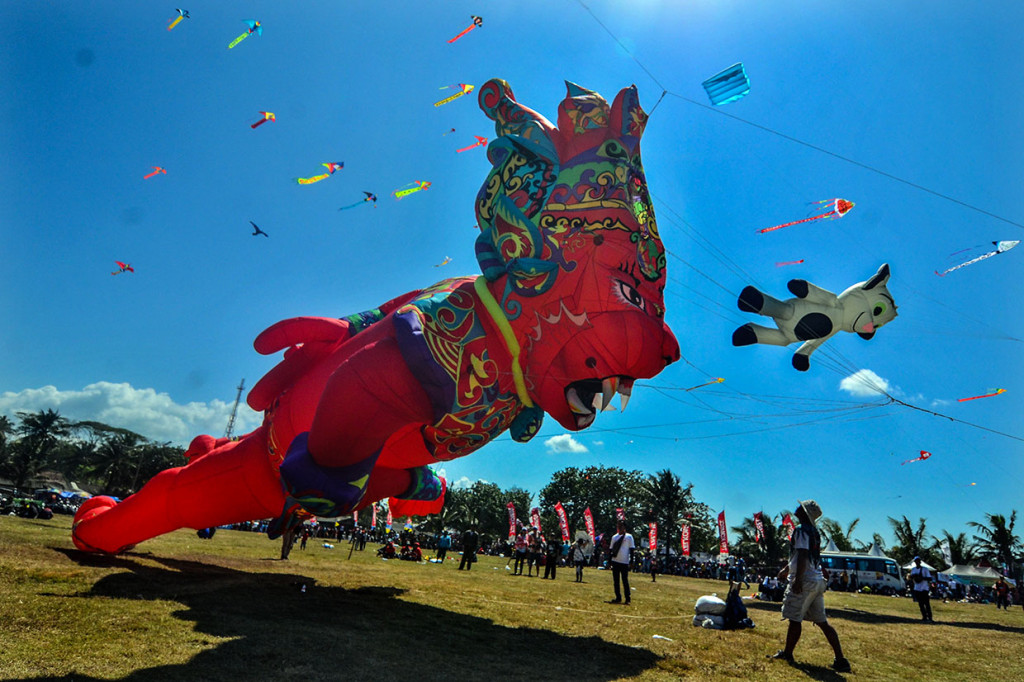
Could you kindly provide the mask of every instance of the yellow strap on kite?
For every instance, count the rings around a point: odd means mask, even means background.
[[[529,408],[535,407],[527,392],[524,378],[519,359],[521,350],[507,319],[504,313],[486,285],[486,279],[482,276],[478,276],[474,281],[474,287],[484,306],[501,333],[512,360],[511,368],[517,395],[522,404]]]

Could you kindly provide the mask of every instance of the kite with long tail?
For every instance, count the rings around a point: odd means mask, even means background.
[[[704,383],[685,389],[686,392],[692,391],[699,388],[710,385],[715,384],[722,383],[726,380],[722,377],[718,377],[708,382]]]
[[[775,263],[776,267],[780,267],[799,264],[803,264],[805,259],[798,259],[800,260],[784,261]]]
[[[256,20],[247,20],[245,23],[249,24],[249,29],[247,31],[236,38],[229,44],[228,49],[231,49],[248,37],[254,33],[260,37],[262,34],[262,27],[260,22]]]
[[[474,15],[471,15],[472,23],[465,29],[457,35],[451,39],[446,42],[453,43],[458,40],[469,32],[475,28],[482,26],[482,17]]]
[[[834,199],[818,201],[813,203],[821,205],[829,210],[822,213],[800,220],[790,222],[758,230],[762,234],[798,224],[823,219],[834,219],[841,218],[852,209],[855,205],[854,203],[841,198],[834,198]]]
[[[488,138],[479,136],[474,136],[477,142],[471,145],[464,147],[455,151],[459,153],[481,146],[488,144]]]
[[[457,88],[460,90],[452,95],[439,101],[434,103],[434,107],[439,107],[473,91],[474,87],[473,85],[460,83],[452,86],[446,86],[439,89],[453,88]],[[454,132],[453,128],[450,132]]]
[[[959,269],[976,263],[980,261],[1005,252],[1017,246],[1020,242],[1019,240],[1014,240],[1010,241],[993,241],[992,243],[997,249],[985,253],[948,269],[942,272],[934,271],[938,276],[943,277],[949,273]]]
[[[432,183],[425,181],[416,181],[393,192],[393,196],[398,200],[415,192],[429,189]]]
[[[169,24],[167,28],[168,31],[172,30],[183,18],[190,18],[189,11],[177,8],[176,9],[177,13],[178,11],[179,16],[173,19]]]
[[[376,207],[377,196],[371,192],[363,191],[365,198],[352,204],[341,207],[337,210],[345,210],[354,208],[368,203],[372,203]]]
[[[296,182],[301,185],[305,185],[318,182],[328,177],[344,167],[344,162],[329,162],[321,164],[328,169],[328,173],[314,176],[307,178],[296,178]]]
[[[153,167],[154,171],[146,175],[145,175],[143,179],[147,179],[154,176],[158,174],[167,174],[166,169],[159,167]]]
[[[914,462],[922,461],[926,460],[932,456],[932,453],[922,450],[921,449],[919,457],[902,462],[901,465]]]
[[[1001,388],[990,393],[959,399],[958,398],[958,402],[962,402],[974,400],[984,398],[996,396],[1006,392],[1006,389]]]
[[[276,121],[276,117],[273,112],[263,111],[258,112],[263,115],[263,118],[253,124],[251,124],[251,128],[254,129],[268,121]]]
[[[129,272],[134,273],[133,267],[129,264],[124,263],[119,261],[115,261],[119,268],[119,270],[109,273],[112,275],[117,275],[125,272]]]
[[[443,261],[434,265],[434,267],[441,267],[451,262],[451,257],[446,256],[443,260]]]

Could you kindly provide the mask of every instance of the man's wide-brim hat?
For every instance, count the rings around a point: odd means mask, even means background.
[[[800,505],[803,509],[807,517],[812,524],[816,524],[817,520],[823,515],[820,507],[816,501],[812,499],[802,501],[798,501]]]

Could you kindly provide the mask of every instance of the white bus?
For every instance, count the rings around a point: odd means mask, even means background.
[[[879,588],[889,587],[898,592],[905,589],[905,581],[899,565],[891,558],[864,553],[848,552],[823,552],[821,554],[821,566],[829,572],[829,585],[845,571],[851,579],[856,575],[858,589],[868,585],[874,591]]]

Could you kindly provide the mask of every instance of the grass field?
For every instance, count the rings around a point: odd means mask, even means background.
[[[557,582],[510,575],[504,559],[482,557],[469,573],[457,571],[457,566],[376,560],[373,545],[349,558],[347,543],[328,550],[312,540],[306,551],[294,550],[289,561],[277,561],[281,544],[252,533],[220,531],[207,542],[184,530],[146,542],[135,551],[116,557],[100,557],[75,551],[69,537],[70,517],[42,521],[0,516],[0,679],[63,680],[127,679],[136,680],[385,680],[389,679],[612,680],[728,679],[745,680],[1024,680],[1024,611],[1017,605],[1009,613],[988,605],[933,603],[936,625],[919,624],[916,605],[907,599],[828,593],[825,602],[854,671],[842,676],[829,670],[832,653],[818,629],[807,625],[793,666],[765,658],[782,645],[785,629],[777,604],[747,601],[756,629],[724,632],[691,627],[694,602],[701,594],[725,593],[725,583],[684,578],[634,576],[633,606],[611,605],[611,573],[588,568],[584,584],[575,584],[572,570],[560,570]]]

